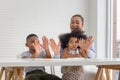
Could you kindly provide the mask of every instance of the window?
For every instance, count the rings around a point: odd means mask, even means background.
[[[119,59],[120,57],[120,7],[119,9],[120,5],[120,0],[117,0],[117,53],[116,55]]]
[[[120,58],[120,7],[119,9],[120,5],[120,0],[113,0],[113,35],[116,37],[113,37],[113,56],[111,57],[116,58]],[[120,71],[117,71],[112,73],[116,76],[113,77],[113,80],[116,80],[114,79],[118,80],[118,72]]]
[[[120,58],[120,7],[119,9],[120,5],[120,0],[115,0],[115,2],[114,6],[116,3],[117,7],[116,5],[116,10],[114,14],[118,14],[117,15],[116,19],[117,17],[116,21],[116,25],[117,29],[116,27],[117,31],[116,29],[117,33],[116,36],[117,34],[116,38],[117,36],[116,41],[116,45],[117,43],[116,48],[116,58]],[[118,79],[118,75],[119,71],[116,71],[116,80]]]

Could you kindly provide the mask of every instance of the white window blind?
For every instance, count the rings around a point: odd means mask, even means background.
[[[8,56],[14,57],[18,54],[22,52],[27,49],[24,44],[25,44],[25,39],[28,34],[33,33],[37,34],[41,39],[42,35],[46,35],[49,38],[54,38],[57,42],[58,40],[58,35],[65,32],[69,32],[70,31],[69,26],[69,22],[72,15],[80,13],[81,14],[85,17],[86,22],[85,26],[88,25],[89,25],[89,1],[83,0],[0,0],[0,57],[10,57]]]

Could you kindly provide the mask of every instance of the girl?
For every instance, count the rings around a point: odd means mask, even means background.
[[[87,53],[86,55],[86,51],[81,49],[79,45],[79,41],[82,40],[86,40],[87,38],[86,34],[85,36],[84,33],[84,32],[80,30],[74,30],[70,33],[67,33],[59,36],[61,44],[62,49],[63,47],[63,52],[60,57],[63,58],[72,58],[76,57],[81,58],[82,57],[86,57]],[[83,74],[83,70],[82,66],[63,66],[61,69],[61,71],[63,75],[62,76],[62,80],[84,80]]]

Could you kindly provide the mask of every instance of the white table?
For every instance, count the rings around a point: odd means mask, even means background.
[[[98,67],[98,71],[96,76],[96,80],[100,80],[99,78],[102,70],[103,68],[110,69],[116,69],[120,70],[120,59],[88,59],[80,58],[82,59],[76,58],[60,59],[39,59],[41,58],[35,59],[29,59],[31,58],[26,59],[10,58],[0,58],[0,66],[3,67],[18,67],[33,66],[72,66],[87,65],[97,65]],[[109,78],[108,80],[110,80]]]
[[[0,66],[8,67],[12,67],[12,66],[16,67],[25,66],[53,66],[51,65],[58,66],[70,66],[77,65],[75,66],[82,65],[120,65],[120,59],[87,59],[81,58],[83,59],[75,58],[61,59],[39,59],[41,58],[35,59],[29,59],[31,58],[25,59],[11,58],[0,58]]]

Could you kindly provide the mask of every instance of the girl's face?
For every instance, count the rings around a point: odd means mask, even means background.
[[[71,31],[74,31],[72,30],[78,29],[82,30],[83,28],[83,23],[80,17],[76,16],[72,18],[70,24]]]
[[[78,46],[78,42],[79,43],[77,38],[73,37],[71,37],[68,43],[68,48],[70,48],[72,50],[76,50]]]
[[[35,40],[38,45],[39,43],[40,45],[39,40],[37,37],[33,36],[34,37],[31,37],[27,40],[26,45],[30,50],[34,50],[35,49],[34,45],[35,47]]]

